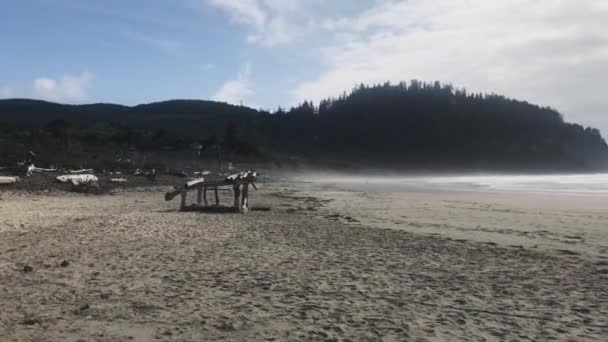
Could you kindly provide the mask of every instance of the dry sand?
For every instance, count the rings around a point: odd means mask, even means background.
[[[356,222],[369,215],[359,210],[359,219],[337,211],[330,200],[311,197],[307,186],[286,187],[275,183],[252,195],[252,204],[272,206],[272,211],[229,214],[178,213],[178,202],[164,203],[162,191],[130,191],[112,195],[90,196],[71,194],[36,195],[20,193],[3,194],[0,210],[0,341],[201,341],[205,340],[330,341],[523,341],[540,340],[605,341],[608,334],[608,262],[600,257],[545,249],[519,248],[419,234],[397,229],[381,229]],[[444,207],[445,203],[426,198],[427,208]],[[459,224],[477,225],[477,215],[470,221],[458,217]]]

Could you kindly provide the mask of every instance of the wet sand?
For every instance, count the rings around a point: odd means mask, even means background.
[[[293,192],[297,196],[312,196],[326,201],[326,205],[315,216],[329,217],[338,213],[338,217],[350,217],[353,222],[371,227],[393,229],[453,239],[463,239],[480,242],[493,243],[503,246],[514,246],[553,251],[568,251],[601,259],[608,259],[608,195],[570,192],[547,192],[442,190],[436,188],[415,187],[407,185],[383,184],[315,182],[301,182],[296,187],[284,186],[285,193]]]
[[[65,193],[38,195],[8,192],[0,201],[0,332],[0,340],[33,341],[195,341],[205,340],[346,341],[461,341],[542,340],[603,341],[608,334],[608,261],[581,253],[535,248],[518,247],[417,233],[404,229],[387,229],[363,222],[368,213],[364,210],[344,211],[335,199],[311,196],[309,186],[272,184],[251,195],[252,205],[271,206],[272,211],[229,214],[178,213],[178,201],[166,203],[162,191],[130,191],[111,195],[89,196]],[[445,207],[445,203],[419,193],[429,212],[415,206],[411,209],[423,226]],[[516,213],[460,209],[460,214],[481,212],[500,221]],[[469,215],[470,221],[452,214],[456,223],[475,225],[479,217]]]

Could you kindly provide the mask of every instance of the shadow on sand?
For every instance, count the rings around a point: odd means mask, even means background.
[[[239,211],[233,207],[223,206],[222,205],[218,206],[201,206],[194,204],[196,205],[186,206],[183,210],[175,209],[162,210],[157,212],[165,213],[186,212],[197,212],[213,214],[220,214],[239,213]],[[266,212],[271,211],[271,207],[253,207],[248,211],[257,212]]]

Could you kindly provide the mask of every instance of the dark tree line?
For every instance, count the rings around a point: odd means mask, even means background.
[[[277,153],[294,156],[314,162],[339,161],[368,166],[386,166],[408,168],[521,170],[526,169],[552,169],[556,170],[593,169],[607,167],[608,147],[598,130],[564,122],[558,111],[493,94],[474,94],[438,82],[426,83],[414,80],[408,83],[357,86],[351,93],[324,100],[317,105],[307,101],[287,111],[280,109],[272,113],[239,106],[207,101],[177,100],[130,107],[107,104],[72,106],[29,100],[0,100],[0,164],[29,148],[36,148],[63,158],[112,158],[121,151],[136,150],[159,152],[186,150],[194,143],[205,147],[222,143],[231,157],[248,156],[270,158]]]
[[[389,83],[373,86],[360,85],[349,94],[321,101],[317,107],[306,102],[274,120],[275,131],[282,132],[274,137],[276,146],[288,146],[295,150],[305,149],[310,153],[317,154],[321,153],[356,160],[407,166],[436,167],[517,169],[528,168],[591,168],[604,166],[608,155],[608,147],[598,130],[564,122],[562,115],[553,109],[542,107],[492,94],[470,94],[465,90],[438,83],[426,83],[415,81],[393,85]]]

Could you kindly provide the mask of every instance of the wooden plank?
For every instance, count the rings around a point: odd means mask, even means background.
[[[218,181],[210,181],[205,183],[206,186],[225,186],[232,185],[232,183],[228,182],[225,180],[220,180]]]
[[[197,178],[199,179],[195,179],[188,182],[184,185],[184,188],[188,189],[199,188],[205,183],[205,179],[203,178]]]

